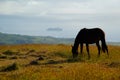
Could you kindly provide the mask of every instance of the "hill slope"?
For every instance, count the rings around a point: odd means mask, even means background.
[[[0,31],[0,45],[9,44],[73,44],[74,40],[74,38],[57,38],[49,36],[33,36],[23,35],[15,34],[11,34],[1,33]],[[120,45],[120,42],[107,42],[107,44],[112,45]]]
[[[0,44],[39,44],[37,43],[44,44],[68,44],[73,42],[73,38],[58,38],[47,36],[48,37],[38,36],[30,36],[24,35],[12,34],[0,33]]]

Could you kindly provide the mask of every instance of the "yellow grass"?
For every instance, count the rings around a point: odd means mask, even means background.
[[[90,49],[91,59],[89,60],[86,58],[88,57],[84,46],[84,52],[82,58],[80,54],[79,53],[79,57],[76,59],[72,59],[71,48],[71,46],[69,45],[60,44],[56,45],[40,44],[25,44],[23,45],[10,45],[0,46],[0,80],[120,80],[120,46],[108,46],[110,55],[108,58],[107,54],[103,53],[101,53],[101,55],[98,59],[97,56],[97,50],[96,46],[92,45],[91,44]],[[6,71],[3,70],[10,65],[14,64],[12,63],[17,63],[17,67],[18,66],[20,67],[16,70]],[[13,54],[10,55],[4,54],[3,53],[8,50],[12,52]],[[40,57],[44,58],[42,59],[44,60],[39,60]]]

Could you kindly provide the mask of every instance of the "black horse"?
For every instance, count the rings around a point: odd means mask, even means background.
[[[75,39],[74,46],[72,46],[72,50],[73,58],[77,57],[78,55],[78,47],[80,43],[81,54],[83,50],[83,45],[85,42],[88,55],[89,60],[90,59],[89,48],[89,44],[91,44],[96,43],[98,50],[98,58],[100,56],[100,52],[101,48],[99,42],[100,40],[102,44],[102,50],[105,54],[106,51],[109,56],[108,52],[108,48],[106,44],[105,38],[105,34],[104,31],[99,28],[95,28],[89,29],[83,28],[83,30],[82,28],[78,34]]]

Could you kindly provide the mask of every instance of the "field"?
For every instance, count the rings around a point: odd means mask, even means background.
[[[25,44],[21,45],[1,45],[0,48],[0,80],[120,80],[120,46],[113,46],[109,45],[108,47],[109,51],[109,58],[106,53],[101,53],[101,55],[98,59],[97,54],[97,50],[96,46],[92,45],[91,44],[90,49],[91,59],[88,60],[86,51],[84,46],[84,52],[82,56],[79,53],[79,57],[75,59],[72,59],[71,46],[71,45],[58,44],[54,45],[44,44]]]

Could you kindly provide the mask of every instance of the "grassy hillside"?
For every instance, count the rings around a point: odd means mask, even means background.
[[[92,45],[90,46],[90,50],[91,58],[89,61],[87,58],[87,54],[85,48],[84,49],[84,53],[82,57],[79,53],[79,57],[75,59],[72,59],[71,50],[71,46],[69,45],[60,44],[56,45],[40,44],[31,44],[27,45],[4,45],[0,46],[0,80],[120,80],[120,46],[108,46],[110,55],[109,57],[104,53],[103,52],[99,58],[97,58],[97,50],[96,46]]]
[[[0,33],[0,44],[39,44],[37,43],[46,44],[59,44],[63,43],[64,44],[68,44],[73,42],[73,39],[71,38],[66,39],[64,38],[57,38],[51,37],[47,36],[49,37],[35,36],[30,36],[24,35],[10,34]]]
[[[9,44],[73,44],[74,40],[74,38],[58,38],[47,36],[30,36],[24,35],[12,34],[0,33],[0,45]],[[106,44],[113,45],[120,45],[120,42],[109,42]]]

